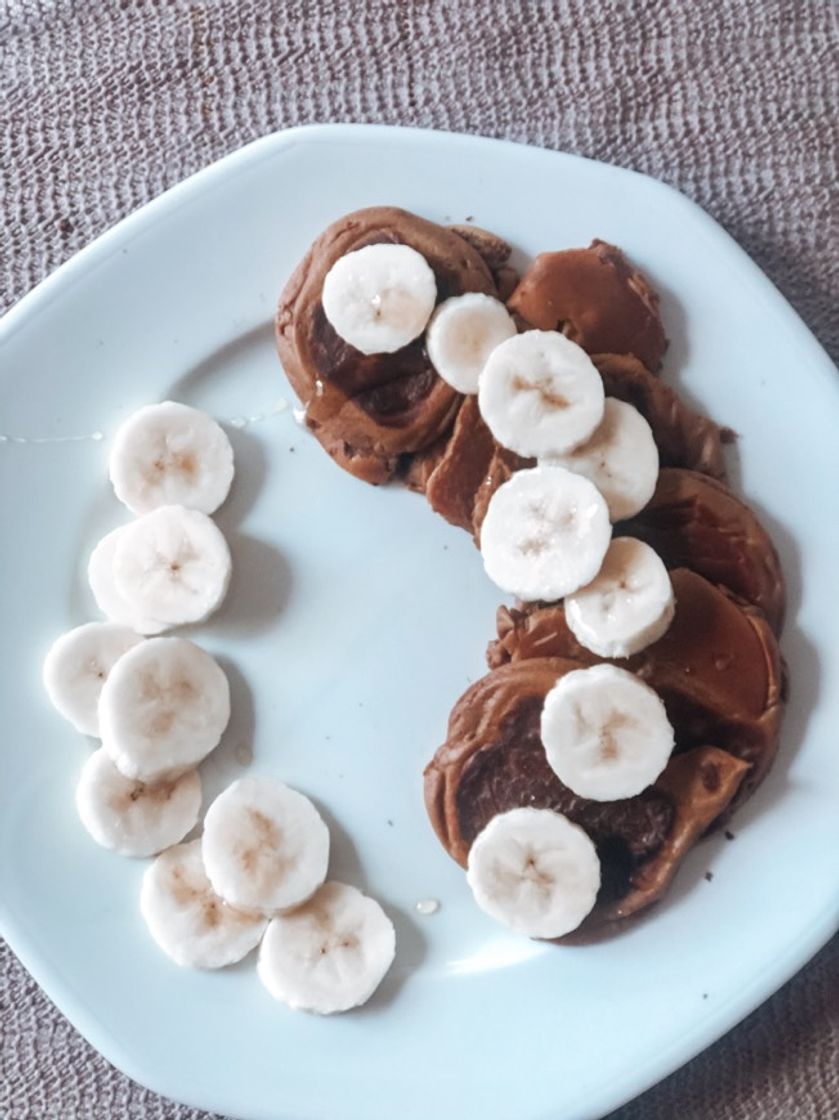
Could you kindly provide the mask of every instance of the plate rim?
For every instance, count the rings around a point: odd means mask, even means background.
[[[784,318],[795,333],[795,344],[806,351],[806,363],[821,371],[839,398],[839,379],[830,356],[790,303],[732,236],[696,203],[674,187],[637,171],[574,154],[514,141],[456,132],[388,125],[386,124],[310,124],[276,131],[252,141],[187,177],[124,217],[68,259],[21,298],[0,318],[0,343],[8,339],[49,307],[73,278],[97,269],[137,233],[143,232],[158,214],[170,214],[228,177],[235,167],[238,171],[300,144],[324,144],[385,137],[399,144],[429,143],[461,149],[466,146],[515,151],[524,149],[564,162],[594,164],[616,179],[644,179],[645,189],[661,193],[671,207],[677,204],[738,259],[767,298],[783,309]],[[691,1060],[748,1016],[803,968],[839,929],[839,877],[835,893],[803,936],[800,931],[785,953],[776,958],[773,967],[753,977],[719,1006],[705,1012],[695,1029],[679,1036],[668,1049],[653,1056],[640,1072],[617,1072],[612,1079],[577,1105],[575,1116],[595,1118],[631,1100]],[[177,1102],[214,1112],[219,1104],[202,1097],[200,1085],[188,1102],[167,1084],[167,1074],[144,1070],[142,1059],[123,1051],[118,1041],[110,1038],[83,1001],[64,982],[59,971],[37,949],[37,939],[9,917],[5,903],[0,898],[0,935],[50,1000],[90,1044],[116,1068],[140,1084]]]
[[[291,148],[299,143],[324,142],[372,136],[389,136],[396,142],[420,142],[431,137],[435,143],[458,147],[470,145],[536,153],[563,161],[596,166],[616,178],[644,181],[647,189],[656,190],[672,204],[680,205],[717,240],[721,239],[771,298],[781,303],[787,316],[793,316],[800,331],[800,344],[809,348],[832,382],[836,367],[822,344],[774,283],[732,236],[700,205],[676,187],[636,170],[578,154],[519,141],[437,129],[385,124],[349,123],[314,123],[277,130],[253,140],[193,173],[136,208],[80,249],[40,281],[0,317],[0,340],[11,336],[26,319],[46,307],[66,279],[105,260],[120,239],[140,230],[156,214],[188,202],[190,196],[210,187],[234,166],[255,163],[283,148]]]

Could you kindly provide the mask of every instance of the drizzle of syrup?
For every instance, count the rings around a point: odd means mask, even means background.
[[[103,442],[107,437],[101,430],[86,434],[59,436],[28,436],[12,434],[0,434],[0,443],[20,445],[45,445],[92,442]],[[236,429],[243,429],[251,425],[264,422],[287,411],[290,407],[289,402],[281,398],[273,405],[264,411],[248,415],[242,415],[227,419],[220,420]]]
[[[106,437],[100,430],[95,432],[83,435],[58,436],[52,437],[9,435],[0,433],[0,443],[5,443],[23,445],[30,444],[55,444],[89,442],[87,441],[100,442]]]

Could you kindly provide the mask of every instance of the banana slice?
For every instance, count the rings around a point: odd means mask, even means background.
[[[393,925],[378,903],[351,886],[332,881],[323,884],[307,903],[289,914],[273,918],[263,938],[258,960],[258,974],[263,984],[274,998],[293,1008],[325,1014],[346,1011],[367,1001],[376,989],[391,965],[395,954],[395,933]]]
[[[222,533],[207,515],[181,506],[163,506],[139,518],[122,529],[114,546],[113,571],[117,591],[132,612],[142,617],[157,619],[171,626],[203,621],[219,607],[228,589],[232,566],[229,549]]]
[[[273,779],[250,777],[234,781],[210,806],[204,819],[203,855],[208,876],[216,892],[234,906],[271,913],[292,908],[307,900],[325,880],[329,855],[329,836],[328,829],[311,801],[300,793]]]
[[[240,961],[259,944],[267,925],[267,918],[235,909],[215,895],[204,871],[199,839],[167,849],[160,855],[144,874],[140,898],[140,908],[150,932],[158,946],[179,966],[208,969],[220,968]]]
[[[109,533],[99,541],[91,554],[88,565],[88,581],[98,607],[107,618],[114,622],[120,623],[143,635],[152,635],[157,634],[169,628],[169,624],[142,616],[133,611],[117,589],[113,570],[115,553],[118,540],[125,526],[121,526]]]
[[[596,485],[606,500],[612,522],[632,517],[650,501],[658,480],[659,455],[649,423],[634,406],[613,398],[606,398],[603,419],[587,441],[564,455],[550,456],[550,461],[586,477]]]
[[[95,622],[82,625],[63,635],[54,642],[45,659],[43,670],[44,685],[54,706],[79,732],[92,736],[99,736],[98,702],[104,683],[117,661],[129,650],[143,640],[141,636],[123,625]]]
[[[610,664],[601,664],[585,669],[572,671],[561,678],[546,696],[541,718],[541,735],[549,765],[564,784],[577,795],[596,801],[612,801],[636,796],[656,780],[663,770],[674,748],[674,733],[660,698],[651,688],[631,673]]]
[[[662,560],[649,545],[633,538],[623,537],[611,541],[601,570],[591,583],[565,598],[565,618],[573,634],[583,646],[602,657],[619,658],[631,656],[659,639],[667,630],[674,616],[675,607],[673,590],[669,574]]]
[[[326,317],[338,335],[363,354],[390,353],[400,350],[423,332],[433,311],[437,296],[436,281],[433,271],[423,256],[411,247],[399,244],[375,244],[347,253],[335,262],[325,277],[322,292],[322,304]]]
[[[76,805],[82,823],[94,840],[103,847],[127,856],[142,857],[153,855],[180,841],[197,823],[201,802],[201,783],[197,770],[190,770],[178,778],[151,785],[127,778],[117,769],[104,749],[99,749],[90,756],[84,766],[76,792]]]
[[[601,377],[588,355],[577,345],[557,332],[532,330],[507,339],[492,351],[479,377],[478,401],[481,414],[497,441],[505,447],[525,457],[543,458],[563,454],[589,439],[602,420],[604,412],[604,391]]]
[[[211,656],[192,642],[181,638],[158,637],[146,640],[126,653],[113,668],[102,689],[99,702],[99,719],[103,746],[119,770],[128,778],[150,783],[175,775],[197,765],[219,742],[230,716],[229,684],[225,673]]]
[[[477,394],[479,376],[491,353],[499,344],[516,334],[516,325],[502,302],[484,293],[471,292],[447,299],[436,308],[428,325],[426,337],[426,348],[430,359],[438,374],[457,391],[466,394]]]
[[[606,503],[594,485],[583,477],[556,466],[541,465],[534,468],[518,471],[493,494],[480,533],[480,546],[486,573],[495,584],[525,601],[559,599],[591,581],[600,569],[610,541],[611,530]]]
[[[143,514],[165,505],[179,505],[208,514],[213,513],[227,497],[233,477],[233,452],[228,437],[218,423],[206,413],[176,402],[168,401],[139,409],[119,427],[114,437],[109,463],[109,473],[117,498],[136,514]]]
[[[479,908],[512,930],[535,938],[558,938],[576,929],[593,908],[600,885],[600,864],[594,844],[584,831],[561,814],[548,809],[521,807],[494,816],[473,842],[468,855],[467,880]]]

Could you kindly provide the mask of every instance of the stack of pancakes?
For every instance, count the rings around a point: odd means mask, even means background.
[[[306,425],[340,466],[371,484],[394,479],[425,495],[434,510],[478,539],[491,494],[517,470],[534,464],[498,445],[479,414],[476,398],[461,396],[434,372],[421,338],[393,354],[363,355],[338,337],[327,320],[320,300],[325,275],[341,255],[374,243],[407,244],[423,255],[436,275],[439,299],[479,291],[504,300],[521,329],[558,330],[589,352],[603,379],[606,394],[632,404],[649,421],[662,465],[654,498],[637,516],[613,526],[615,535],[630,535],[650,543],[670,569],[676,603],[675,620],[663,637],[637,655],[616,662],[650,684],[662,698],[675,732],[676,750],[659,780],[638,796],[614,802],[591,802],[572,793],[549,768],[538,732],[544,697],[561,675],[602,660],[579,644],[566,624],[562,603],[531,603],[498,608],[497,635],[488,648],[489,673],[463,694],[450,715],[447,738],[425,770],[426,805],[433,827],[448,852],[465,867],[471,843],[494,815],[519,806],[555,809],[582,827],[596,844],[602,867],[601,891],[583,932],[626,918],[660,898],[689,847],[751,794],[767,771],[776,752],[785,697],[785,674],[777,643],[784,612],[784,581],[773,543],[750,507],[726,486],[723,446],[734,435],[688,407],[658,376],[666,344],[656,292],[617,248],[597,240],[588,248],[540,254],[520,280],[509,266],[510,247],[495,235],[471,226],[443,227],[396,208],[377,207],[346,215],[318,238],[285,287],[277,313],[277,340],[283,366],[306,411]]]

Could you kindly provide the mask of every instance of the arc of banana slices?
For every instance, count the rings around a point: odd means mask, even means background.
[[[437,296],[436,280],[433,271],[423,256],[411,247],[399,244],[374,244],[345,254],[334,263],[325,277],[322,292],[322,304],[326,317],[339,336],[363,354],[394,352],[409,344],[423,332],[433,311]]]
[[[584,830],[553,810],[521,807],[494,816],[473,842],[468,856],[467,881],[480,908],[513,931],[535,938],[558,938],[576,929],[594,906],[601,881],[600,862],[593,843]]]
[[[140,617],[156,619],[171,626],[203,621],[220,606],[228,589],[232,566],[229,549],[222,533],[207,514],[175,505],[161,507],[140,517],[121,530],[114,545],[113,572],[116,590],[132,612]]]
[[[205,817],[203,839],[203,856],[208,877],[217,893],[234,906],[269,913],[290,909],[306,901],[325,880],[329,854],[329,836],[328,829],[311,801],[302,794],[273,779],[248,776],[235,781],[210,805]]]
[[[496,440],[505,447],[525,457],[544,458],[564,454],[588,439],[602,421],[604,413],[604,390],[600,374],[585,351],[558,332],[531,330],[507,339],[492,351],[479,377],[478,402],[483,418]]]
[[[439,375],[457,391],[466,394],[477,394],[479,376],[493,350],[504,341],[516,334],[516,325],[503,303],[484,293],[471,292],[448,298],[437,307],[429,321],[426,337],[426,348],[432,364]]]
[[[142,641],[141,636],[125,626],[110,622],[93,622],[75,628],[57,639],[51,647],[44,662],[43,673],[44,684],[50,699],[58,711],[81,733],[92,736],[99,736],[98,702],[103,686],[114,666],[125,653]]]
[[[211,515],[227,497],[234,475],[233,452],[229,439],[219,424],[206,413],[177,402],[167,401],[143,407],[127,418],[115,433],[109,461],[109,472],[116,496],[135,514],[144,514],[162,506],[179,505]]]
[[[122,624],[142,635],[155,635],[169,628],[169,624],[161,621],[144,617],[133,610],[117,589],[114,573],[114,557],[118,540],[125,527],[121,526],[109,533],[98,542],[91,554],[88,565],[88,582],[98,607],[109,620]]]
[[[101,748],[90,755],[83,768],[76,791],[76,805],[82,823],[93,839],[101,846],[127,856],[142,857],[153,855],[180,841],[197,823],[201,802],[201,783],[197,770],[191,770],[174,779],[151,785],[127,778],[116,768],[105,750]]]
[[[379,985],[395,957],[395,934],[393,925],[378,903],[351,886],[331,881],[323,884],[306,904],[271,921],[262,941],[258,961],[258,974],[263,984],[274,998],[293,1008],[324,1014],[346,1011],[367,1001]]]
[[[611,801],[636,796],[656,780],[663,770],[673,750],[674,733],[660,697],[635,675],[610,664],[601,664],[585,669],[572,671],[561,678],[546,696],[541,718],[541,736],[549,765],[564,784],[579,796],[598,801]]]
[[[606,503],[600,493],[588,479],[557,466],[543,465],[518,471],[493,494],[481,528],[480,546],[485,569],[490,579],[500,587],[526,601],[559,599],[591,581],[600,569],[610,541],[611,530]]]
[[[204,871],[199,839],[167,849],[159,856],[144,874],[140,896],[141,913],[155,942],[178,966],[208,969],[216,969],[238,962],[254,949],[261,939],[267,925],[267,919],[261,915],[245,912],[230,906],[214,893]]]
[[[562,455],[551,456],[549,460],[583,475],[595,484],[606,500],[612,522],[632,517],[647,505],[654,493],[658,477],[659,455],[649,423],[632,405],[613,398],[606,398],[603,419],[590,437],[584,443]]]
[[[628,537],[612,539],[599,573],[592,582],[565,598],[565,617],[571,631],[582,645],[602,657],[621,658],[637,653],[663,636],[673,619],[675,611],[673,587],[666,567],[655,551],[644,542]]]
[[[128,778],[148,782],[155,782],[196,766],[219,742],[230,716],[229,685],[225,673],[211,656],[192,642],[182,638],[157,637],[148,639],[127,652],[114,666],[102,689],[99,702],[99,718],[103,747],[118,769]]]

